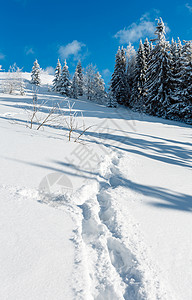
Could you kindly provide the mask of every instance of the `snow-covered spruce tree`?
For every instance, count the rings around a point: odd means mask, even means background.
[[[61,65],[59,59],[58,60],[57,65],[55,69],[55,75],[53,81],[53,91],[58,92],[60,92],[60,86],[59,82],[60,84],[61,69]]]
[[[94,85],[95,81],[96,67],[91,64],[90,64],[86,67],[84,77],[84,82],[85,94],[88,100],[92,100],[94,97]]]
[[[66,60],[65,61],[62,71],[59,82],[59,86],[60,92],[61,94],[66,96],[69,97],[70,97],[71,89],[71,85],[70,76]]]
[[[120,75],[120,67],[121,55],[120,46],[116,54],[116,57],[114,71],[111,78],[110,89],[111,92],[114,98],[116,98],[116,100],[120,100],[118,98],[118,93],[119,85],[121,80]]]
[[[115,64],[114,71],[112,75],[110,87],[112,93],[114,98],[116,99],[118,103],[123,104],[125,104],[127,99],[127,83],[126,64],[126,60],[125,51],[122,46],[122,49],[119,48],[116,55],[116,59]]]
[[[96,100],[100,100],[102,102],[106,95],[105,89],[105,85],[104,81],[101,76],[99,72],[97,72],[94,77],[94,97]]]
[[[143,111],[144,109],[144,99],[146,95],[145,85],[146,77],[147,66],[146,61],[144,46],[142,42],[143,41],[140,41],[139,48],[137,52],[136,59],[135,69],[134,73],[134,77],[132,93],[131,100],[131,104],[133,108],[139,110],[139,111]]]
[[[132,46],[130,42],[126,50],[127,68],[126,81],[127,79],[126,98],[126,102],[125,104],[130,107],[132,107],[133,106],[131,102],[132,98],[132,93],[134,81],[135,72],[136,56],[136,52],[133,46]]]
[[[181,88],[182,90],[181,95],[183,104],[183,108],[180,109],[181,113],[181,118],[185,120],[187,122],[192,123],[192,42],[190,41],[184,41],[184,45],[183,46],[181,62],[182,62],[181,84]]]
[[[40,80],[40,70],[41,70],[37,60],[37,58],[34,62],[34,64],[32,68],[31,77],[31,83],[37,85],[37,86],[40,85],[41,81]]]
[[[148,64],[149,59],[151,50],[151,46],[148,40],[148,38],[146,38],[144,44],[143,43],[144,49],[144,51],[146,64]]]
[[[169,105],[167,114],[168,118],[173,119],[179,120],[182,119],[182,115],[181,111],[183,110],[184,106],[182,99],[182,92],[183,88],[182,83],[183,70],[182,55],[182,46],[181,42],[178,37],[178,42],[177,42],[172,39],[172,41],[170,47],[170,57],[171,61],[170,70],[170,105]]]
[[[169,44],[165,38],[165,26],[161,18],[159,18],[155,33],[158,38],[153,41],[156,41],[156,45],[150,53],[150,57],[146,77],[146,85],[145,87],[147,91],[146,112],[153,115],[162,116],[166,117],[166,112],[170,103],[169,94],[170,60],[169,48]]]
[[[117,105],[117,102],[116,98],[114,98],[113,94],[110,89],[109,87],[109,90],[107,94],[107,106],[110,107],[115,107],[116,109]]]
[[[84,85],[83,72],[81,62],[79,61],[76,67],[76,71],[78,76],[78,96],[83,96],[84,89]]]
[[[71,98],[73,98],[77,99],[79,94],[79,77],[77,71],[78,70],[76,70],[73,77],[71,88]]]

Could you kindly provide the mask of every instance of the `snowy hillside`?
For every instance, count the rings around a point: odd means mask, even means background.
[[[185,124],[139,114],[122,107],[110,108],[83,99],[75,100],[69,99],[47,90],[54,77],[45,74],[41,77],[42,83],[37,92],[38,103],[42,107],[30,130],[30,119],[33,108],[32,102],[34,94],[30,82],[30,74],[24,73],[26,92],[24,96],[0,93],[0,137],[1,141],[0,154],[0,266],[0,299],[18,300],[64,300],[80,299],[115,300],[119,299],[134,300],[171,300],[192,300],[192,232],[192,198],[191,175],[192,161],[191,126]],[[68,99],[76,112],[75,122],[77,129],[73,132],[71,141],[68,140],[69,132],[68,126],[70,115]],[[61,119],[56,111],[52,119],[38,130],[38,121],[43,120],[57,103],[62,113]],[[7,73],[0,73],[1,91]]]

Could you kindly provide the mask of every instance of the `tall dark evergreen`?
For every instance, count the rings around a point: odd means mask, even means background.
[[[190,41],[185,41],[183,46],[182,61],[183,67],[182,65],[183,70],[182,75],[182,96],[186,104],[192,104],[192,42]]]
[[[71,89],[71,97],[77,99],[79,94],[79,79],[77,71],[75,71],[72,82]]]
[[[77,65],[76,70],[78,78],[78,96],[83,96],[84,90],[84,85],[83,72],[81,62],[79,61]]]
[[[107,100],[106,98],[107,102],[107,106],[109,107],[113,107],[116,108],[118,104],[117,105],[117,100],[116,99],[113,95],[113,94],[110,89],[110,87],[107,94]]]
[[[183,102],[183,106],[180,110],[180,114],[182,118],[183,119],[188,122],[192,122],[192,42],[190,41],[184,41],[184,43],[182,53],[182,60],[181,58],[182,63],[182,67],[181,82],[182,88],[181,95]]]
[[[137,52],[136,59],[135,69],[134,74],[134,79],[132,92],[131,103],[132,107],[138,110],[143,111],[144,109],[144,103],[145,105],[144,99],[146,95],[145,85],[146,77],[147,66],[144,46],[142,42],[143,41],[140,41],[139,48]]]
[[[148,38],[146,38],[144,44],[143,43],[144,49],[144,51],[146,64],[148,64],[149,59],[151,50],[151,46],[148,40]]]
[[[133,89],[135,78],[135,72],[136,56],[136,52],[134,48],[131,44],[131,43],[127,46],[126,53],[127,66],[126,77],[127,82],[126,93],[126,100],[125,104],[130,107],[132,107],[132,102],[131,104]]]
[[[113,95],[114,98],[121,104],[125,103],[127,96],[126,89],[127,91],[127,86],[126,67],[126,58],[125,51],[122,47],[122,49],[119,48],[116,55],[116,59],[114,71],[112,75],[111,84],[111,91]]]
[[[59,85],[60,93],[64,95],[69,97],[71,92],[70,89],[71,91],[71,85],[70,76],[66,60],[65,61],[62,71],[59,82]]]
[[[61,69],[61,65],[59,59],[58,60],[57,65],[55,69],[55,75],[53,81],[53,91],[60,92],[60,83]]]
[[[139,48],[136,54],[134,49],[130,43],[126,50],[119,48],[116,57],[115,66],[111,81],[110,92],[108,98],[109,106],[111,106],[111,98],[115,99],[120,104],[124,104],[130,107],[147,113],[153,115],[176,120],[182,120],[192,125],[192,41],[184,41],[183,46],[180,40],[169,43],[165,37],[165,26],[161,18],[158,21],[155,33],[156,37],[150,44],[146,37],[144,44],[140,43]],[[125,52],[126,54],[126,64],[125,61]]]
[[[171,63],[170,70],[170,107],[169,105],[167,116],[171,119],[181,119],[182,117],[182,111],[184,107],[183,99],[182,94],[183,87],[182,84],[183,68],[182,59],[182,45],[180,40],[178,38],[178,42],[177,42],[172,39],[170,50]]]
[[[182,69],[178,68],[179,55],[178,57],[178,47],[177,42],[172,39],[170,47],[170,87],[170,104],[174,104],[177,103],[180,96],[180,74],[181,70]]]
[[[31,77],[31,83],[37,85],[37,86],[40,85],[41,82],[40,77],[40,70],[41,70],[38,62],[37,59],[34,61],[34,64],[32,68]]]
[[[161,18],[159,18],[155,33],[158,37],[153,41],[156,41],[156,45],[152,51],[150,52],[150,56],[148,66],[146,78],[146,88],[147,92],[146,111],[153,115],[166,116],[168,106],[169,106],[170,97],[169,96],[169,86],[170,82],[169,81],[170,63],[169,44],[165,38],[165,26]]]

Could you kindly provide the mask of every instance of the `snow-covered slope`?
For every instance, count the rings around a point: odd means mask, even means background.
[[[1,242],[0,253],[0,299],[38,300],[47,299],[88,299],[106,300],[129,299],[133,300],[144,299],[154,300],[159,299],[192,300],[192,253],[191,249],[192,239],[191,229],[192,225],[192,197],[191,176],[192,160],[191,127],[184,124],[137,114],[123,108],[111,109],[82,99],[69,101],[75,102],[74,108],[79,112],[77,119],[81,125],[82,115],[87,129],[80,143],[68,142],[68,130],[64,119],[58,128],[47,126],[40,130],[26,128],[32,101],[32,94],[29,74],[23,74],[27,85],[27,91],[25,96],[0,94],[0,137],[1,141],[0,156],[0,237]],[[38,103],[45,101],[41,114],[42,118],[55,103],[59,103],[68,119],[67,99],[57,94],[48,91],[48,85],[52,80],[51,76],[44,74],[42,78],[42,84],[38,92]],[[0,73],[1,84],[6,74]],[[84,130],[79,126],[76,136]]]

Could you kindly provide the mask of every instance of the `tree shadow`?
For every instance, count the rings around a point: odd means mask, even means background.
[[[149,201],[145,204],[150,205],[157,207],[168,209],[182,210],[183,211],[192,212],[192,195],[174,192],[167,189],[164,189],[160,187],[152,186],[148,186],[136,183],[130,180],[123,177],[118,173],[110,179],[110,183],[113,188],[115,188],[121,186],[138,193],[139,194],[146,196],[149,198],[154,198],[153,200],[153,201]],[[154,199],[159,199],[160,201],[155,203]]]
[[[176,165],[184,167],[192,168],[192,148],[188,149],[184,146],[191,146],[191,143],[183,144],[183,145],[173,141],[169,145],[167,140],[161,139],[157,139],[156,137],[150,136],[153,140],[148,140],[145,138],[146,134],[142,139],[142,137],[138,138],[136,133],[132,133],[132,137],[128,131],[126,136],[122,136],[114,134],[107,132],[99,132],[87,131],[84,136],[89,135],[93,137],[95,143],[100,143],[108,147],[112,147],[127,152],[136,154],[142,156],[168,164]]]
[[[180,210],[181,211],[192,212],[192,195],[181,193],[177,193],[173,191],[156,186],[150,186],[139,184],[128,179],[123,176],[116,168],[107,185],[107,186],[114,189],[119,187],[123,187],[129,190],[136,192],[141,195],[145,196],[149,199],[153,197],[153,201],[147,201],[146,205],[168,209]],[[96,172],[85,169],[82,168],[70,163],[66,163],[62,161],[57,161],[53,160],[52,162],[58,166],[55,167],[37,163],[15,159],[5,157],[6,159],[14,161],[20,163],[30,165],[34,167],[42,168],[48,170],[52,172],[58,172],[70,176],[76,177],[80,177],[86,180],[91,180],[101,182],[98,180],[98,176],[103,179],[105,179],[96,170]],[[154,199],[158,200],[154,203]],[[129,201],[129,198],[126,200]]]

